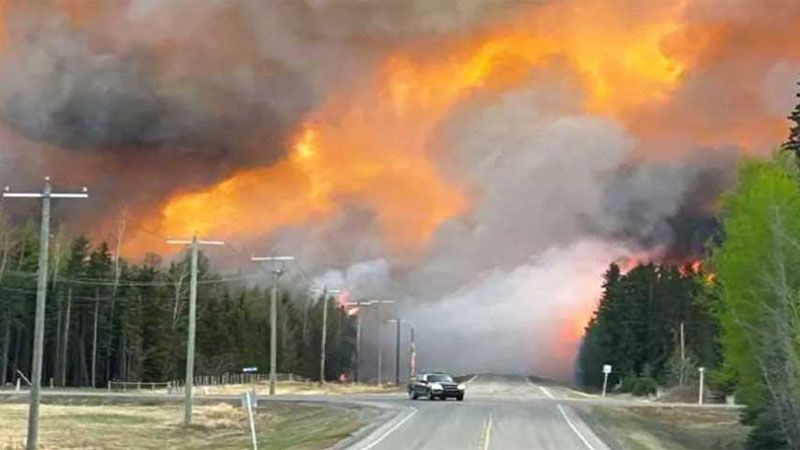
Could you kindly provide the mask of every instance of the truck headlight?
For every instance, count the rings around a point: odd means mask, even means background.
[[[438,390],[442,390],[442,388],[441,384],[437,383],[433,383],[432,385],[431,383],[431,390],[437,391]]]
[[[466,386],[465,384],[458,384],[457,388],[460,390],[465,390]]]

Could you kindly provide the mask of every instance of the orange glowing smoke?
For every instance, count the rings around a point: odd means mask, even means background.
[[[253,238],[280,227],[304,224],[314,220],[324,220],[335,213],[340,202],[369,206],[376,214],[375,219],[382,232],[387,247],[400,252],[422,246],[442,221],[463,209],[464,202],[458,190],[441,179],[432,163],[423,157],[389,149],[385,150],[367,145],[369,137],[333,126],[309,125],[300,133],[289,157],[274,166],[243,171],[207,190],[176,195],[166,203],[158,220],[158,232],[171,236],[188,234],[236,236]]]
[[[679,3],[665,3],[661,5],[651,5],[645,16],[635,13],[623,14],[620,9],[600,3],[567,3],[553,4],[537,12],[530,20],[530,26],[535,30],[542,30],[555,45],[559,53],[575,70],[583,81],[586,91],[587,111],[618,116],[645,103],[657,103],[667,98],[676,87],[691,64],[694,56],[691,52],[667,52],[668,41],[686,30],[681,18],[685,6]],[[704,46],[703,40],[694,40],[694,53]]]
[[[447,53],[421,56],[413,43],[389,55],[370,83],[365,75],[364,87],[354,92],[337,92],[300,127],[291,154],[274,166],[241,171],[211,188],[177,194],[165,202],[158,217],[148,219],[148,225],[164,235],[197,234],[251,238],[264,235],[280,227],[299,225],[331,217],[342,204],[352,203],[373,211],[385,244],[394,254],[413,253],[424,247],[440,223],[464,211],[469,206],[464,187],[442,177],[434,161],[447,151],[436,147],[435,131],[452,108],[480,90],[497,92],[526,83],[532,70],[562,60],[572,67],[586,87],[586,111],[618,115],[647,101],[652,102],[667,96],[679,81],[688,63],[667,55],[661,47],[665,38],[680,30],[677,6],[666,7],[648,22],[611,14],[610,8],[557,4],[538,9],[526,19],[527,28],[501,26],[445,47]],[[570,13],[572,19],[565,26],[553,27],[555,17]]]
[[[3,45],[4,45],[5,37],[6,29],[5,31],[6,23],[5,25],[6,17],[6,12],[7,0],[0,0],[0,53],[2,53]]]

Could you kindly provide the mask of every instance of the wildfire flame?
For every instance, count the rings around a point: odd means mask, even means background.
[[[691,54],[670,54],[663,48],[667,39],[683,30],[678,20],[680,5],[665,7],[647,22],[616,14],[608,8],[566,3],[540,8],[523,20],[524,27],[503,25],[447,46],[444,54],[420,56],[414,44],[403,46],[386,58],[373,78],[356,91],[335,93],[299,127],[290,154],[273,166],[244,170],[207,189],[180,193],[166,200],[157,216],[146,220],[147,226],[164,235],[206,234],[227,237],[253,238],[287,226],[299,225],[333,216],[342,204],[355,204],[373,211],[387,248],[396,255],[413,254],[423,248],[439,225],[470,208],[466,187],[442,176],[436,162],[447,151],[438,147],[433,133],[452,108],[480,90],[498,92],[528,82],[532,70],[566,61],[586,86],[586,111],[620,117],[644,103],[666,98],[680,81],[691,61]],[[573,17],[565,26],[553,27],[554,19],[564,14]]]

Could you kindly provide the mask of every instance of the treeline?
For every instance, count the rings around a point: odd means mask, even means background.
[[[109,246],[104,242],[94,245],[83,235],[67,241],[55,239],[51,246],[50,272],[47,287],[46,327],[43,367],[43,384],[78,386],[103,386],[108,381],[161,381],[182,379],[185,372],[185,351],[190,272],[188,253],[167,264],[156,254],[147,255],[141,264],[115,259]],[[242,368],[256,366],[264,373],[269,369],[269,281],[261,288],[246,276],[221,276],[213,271],[207,258],[201,253],[199,258],[197,316],[196,375],[215,375],[240,372]],[[282,290],[278,302],[278,371],[318,380],[322,311],[323,304],[329,308],[326,354],[326,379],[333,379],[350,371],[355,339],[355,322],[329,298],[324,302],[305,291]],[[18,227],[0,223],[0,385],[16,379],[17,369],[29,377],[31,365],[38,247],[36,227],[32,222]]]
[[[720,349],[717,341],[718,327],[714,312],[714,299],[708,277],[690,263],[682,267],[649,263],[638,265],[624,274],[617,264],[611,264],[604,276],[603,294],[596,311],[585,329],[585,335],[579,352],[577,368],[579,382],[584,386],[599,388],[603,385],[603,364],[611,364],[613,369],[609,380],[610,388],[621,383],[624,389],[651,391],[656,384],[667,385],[685,384],[695,376],[697,367],[716,367],[720,359]]]

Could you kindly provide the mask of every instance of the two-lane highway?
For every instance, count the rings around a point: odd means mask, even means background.
[[[389,429],[381,430],[352,448],[364,450],[433,449],[437,450],[458,449],[503,449],[606,450],[606,446],[568,406],[558,403],[548,389],[531,383],[526,377],[492,376],[483,375],[476,378],[469,384],[465,401],[406,401],[410,406]]]

